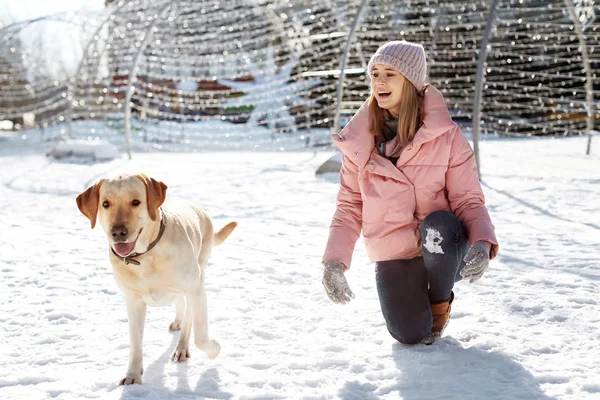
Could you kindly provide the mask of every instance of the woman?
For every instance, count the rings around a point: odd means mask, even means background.
[[[392,41],[381,46],[372,57],[368,65],[368,73],[371,79],[371,96],[347,125],[334,139],[343,155],[337,206],[330,228],[330,234],[323,259],[323,283],[330,300],[344,304],[354,297],[343,274],[350,266],[355,244],[362,230],[368,256],[376,265],[376,281],[382,312],[391,335],[401,343],[410,344],[423,343],[430,344],[440,337],[450,317],[450,308],[454,299],[453,284],[462,278],[473,282],[481,277],[498,250],[494,229],[486,208],[472,149],[459,128],[452,120],[440,92],[426,82],[427,67],[424,49],[421,45],[400,41]]]

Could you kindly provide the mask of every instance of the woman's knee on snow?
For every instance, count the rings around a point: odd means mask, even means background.
[[[432,325],[432,318],[430,312],[426,315],[420,316],[415,316],[415,318],[407,318],[401,321],[386,321],[388,330],[390,334],[394,339],[403,344],[418,344],[430,333]]]
[[[418,344],[430,333],[431,329],[431,325],[430,323],[428,329],[421,327],[421,329],[409,328],[411,329],[399,329],[396,327],[390,327],[388,324],[388,330],[390,334],[394,339],[403,344],[409,345]]]

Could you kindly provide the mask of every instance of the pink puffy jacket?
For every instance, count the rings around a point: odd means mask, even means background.
[[[420,225],[428,214],[438,210],[448,210],[455,214],[466,229],[470,245],[480,240],[492,243],[490,258],[496,257],[498,246],[493,226],[486,208],[472,149],[458,126],[453,122],[440,92],[432,86],[427,86],[424,99],[423,125],[418,130],[412,143],[405,146],[395,166],[375,149],[374,138],[368,129],[369,125],[368,101],[364,104],[341,132],[333,135],[334,141],[344,155],[340,175],[340,188],[337,198],[337,208],[330,227],[330,233],[323,259],[339,261],[350,267],[355,244],[362,231],[368,255],[372,262],[399,259],[409,259],[421,255]]]

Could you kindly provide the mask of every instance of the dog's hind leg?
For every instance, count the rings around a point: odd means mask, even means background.
[[[185,298],[183,296],[179,296],[176,303],[177,311],[176,321],[180,317],[179,312],[185,310],[183,317],[182,315],[181,331],[177,346],[171,358],[172,361],[177,362],[182,362],[190,358],[189,343],[191,334],[192,322],[192,311],[190,306],[186,306]]]
[[[208,324],[207,305],[206,294],[204,286],[204,277],[202,277],[200,286],[192,293],[188,294],[187,299],[192,312],[193,325],[194,331],[194,341],[196,346],[200,349],[205,352],[210,359],[217,357],[220,352],[220,346],[218,342],[209,338],[208,331]]]
[[[185,297],[181,295],[176,298],[175,302],[176,312],[175,320],[171,323],[169,327],[169,331],[178,331],[181,329],[181,325],[185,314]]]

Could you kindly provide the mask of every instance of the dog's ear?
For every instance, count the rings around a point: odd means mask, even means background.
[[[82,193],[77,196],[76,200],[78,207],[82,214],[86,216],[90,220],[92,229],[95,227],[98,210],[99,200],[99,195],[100,189],[105,179],[101,179]]]
[[[163,204],[166,198],[167,185],[160,181],[158,181],[153,178],[149,177],[144,174],[139,174],[138,177],[146,186],[147,202],[148,211],[151,219],[155,221],[157,217],[157,211],[159,207]]]

